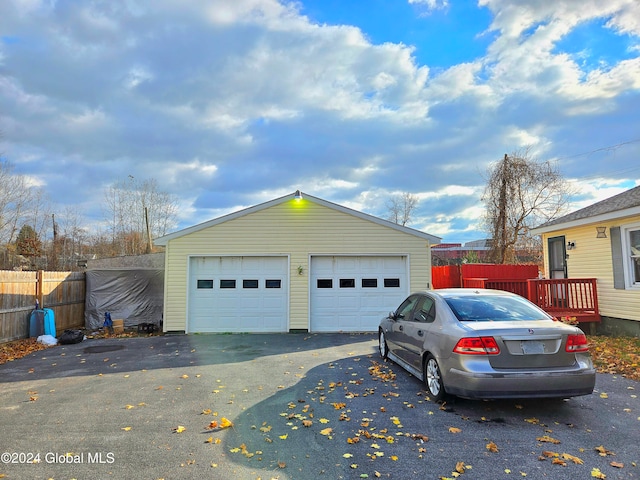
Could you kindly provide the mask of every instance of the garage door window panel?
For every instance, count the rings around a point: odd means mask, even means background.
[[[202,280],[198,279],[200,280],[197,280],[197,288],[200,289],[213,289],[213,283],[214,283],[212,279]]]
[[[265,283],[265,288],[270,289],[280,289],[281,287],[281,280],[279,279],[267,279]]]
[[[317,282],[317,288],[320,289],[328,289],[333,288],[333,280],[331,279],[318,279]]]
[[[398,278],[385,278],[384,281],[384,287],[387,288],[399,288],[400,286],[400,279]]]
[[[378,286],[378,282],[376,278],[363,278],[361,281],[362,288],[377,288]]]
[[[355,288],[355,279],[340,279],[339,284],[341,289],[342,288]]]
[[[236,287],[236,281],[235,279],[231,280],[232,279],[221,279],[220,282],[220,289],[235,289]]]
[[[257,279],[256,280],[252,279],[247,279],[243,280],[243,288],[246,289],[255,289],[259,288],[259,283]]]

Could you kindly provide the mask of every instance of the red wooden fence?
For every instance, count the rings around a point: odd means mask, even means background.
[[[448,265],[446,266],[438,266],[432,267],[432,283],[434,289],[448,288],[461,287],[461,271],[460,266],[454,265]]]
[[[473,287],[477,285],[472,284],[466,285],[464,280],[477,279],[508,281],[521,280],[538,278],[539,273],[537,265],[507,265],[485,264],[464,264],[459,266],[458,265],[440,266],[432,267],[432,278],[433,288],[452,288],[466,286]]]

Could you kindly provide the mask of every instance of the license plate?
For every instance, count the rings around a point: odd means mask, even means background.
[[[521,344],[522,350],[524,355],[537,354],[544,354],[544,343],[540,341],[522,341]]]

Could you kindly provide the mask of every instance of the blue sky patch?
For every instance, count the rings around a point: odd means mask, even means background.
[[[631,47],[634,43],[633,38],[625,33],[621,35],[610,28],[606,27],[607,19],[597,19],[577,26],[571,32],[558,42],[553,52],[554,54],[565,53],[569,54],[585,73],[598,69],[607,70],[623,60],[635,57],[637,53],[632,52]],[[639,43],[637,37],[635,43]]]
[[[358,27],[373,44],[392,43],[401,43],[415,47],[414,55],[418,64],[444,69],[457,64],[470,62],[485,55],[488,47],[496,37],[497,32],[486,32],[492,20],[490,10],[477,8],[476,3],[468,0],[453,2],[446,8],[429,11],[423,6],[411,5],[404,1],[394,0],[345,1],[339,0],[302,0],[301,13],[307,16],[312,23],[335,25],[349,25]]]

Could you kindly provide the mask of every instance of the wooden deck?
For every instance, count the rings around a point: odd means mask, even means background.
[[[580,323],[600,322],[601,318],[598,307],[597,283],[595,278],[577,279],[531,279],[523,280],[472,278],[467,278],[463,280],[463,287],[478,288],[485,288],[503,290],[518,294],[530,300],[551,315],[561,320]]]

